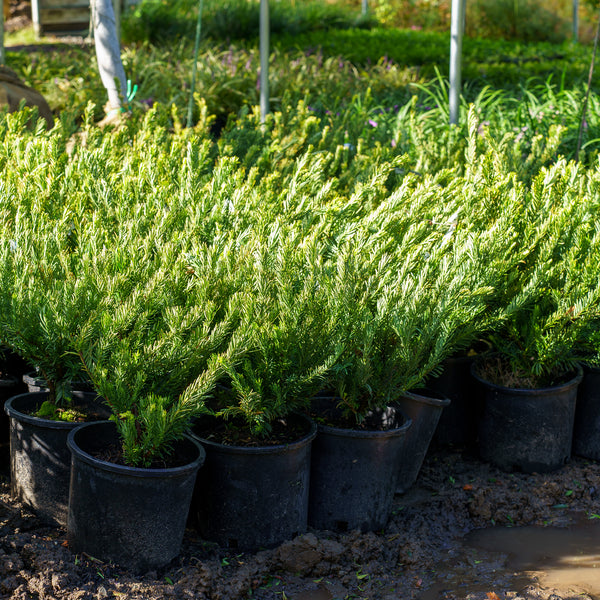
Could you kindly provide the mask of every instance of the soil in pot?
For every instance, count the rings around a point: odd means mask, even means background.
[[[482,374],[484,365],[474,363],[472,373],[481,384],[484,391],[484,404],[479,429],[479,451],[483,459],[507,471],[518,470],[528,473],[535,472],[544,473],[554,471],[567,463],[571,455],[577,390],[583,376],[581,367],[576,372],[566,375],[561,383],[553,386],[528,389],[502,386],[488,381]]]
[[[46,392],[20,394],[11,398],[5,404],[5,411],[10,421],[10,468],[12,493],[39,516],[43,520],[52,524],[66,525],[67,515],[71,456],[66,444],[68,435],[80,422],[57,421],[38,417],[33,415],[48,397]],[[109,411],[98,399],[97,395],[74,391],[73,398],[80,411],[85,412],[90,420],[106,419],[109,415]]]
[[[412,422],[412,426],[407,433],[401,456],[396,464],[398,470],[397,493],[404,493],[413,485],[416,480],[426,455],[443,410],[452,402],[440,392],[426,388],[412,392],[408,392],[397,400],[397,404]]]
[[[200,418],[192,428],[192,434],[206,450],[206,462],[198,477],[191,512],[191,521],[203,538],[233,549],[247,550],[274,546],[306,531],[307,525],[311,445],[316,433],[316,425],[302,415],[292,415],[273,423],[274,436],[269,444],[266,438],[255,439],[242,427],[224,427],[222,421],[208,417]]]
[[[375,531],[384,527],[390,515],[398,476],[397,465],[403,450],[406,434],[412,424],[397,407],[375,410],[368,414],[360,426],[344,418],[338,409],[334,398],[321,398],[314,401],[313,417],[318,421],[318,433],[313,445],[309,509],[309,525],[314,528],[341,532],[350,530]]]
[[[73,552],[84,553],[106,562],[115,563],[136,572],[143,572],[165,566],[179,554],[197,473],[205,458],[205,452],[199,443],[187,436],[173,445],[173,454],[168,461],[153,468],[137,468],[119,464],[119,443],[116,428],[112,421],[83,424],[69,433],[67,444],[72,456],[67,535],[69,546]]]

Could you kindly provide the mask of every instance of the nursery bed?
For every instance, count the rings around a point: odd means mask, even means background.
[[[541,475],[505,474],[465,453],[436,451],[428,456],[416,484],[406,495],[396,497],[394,514],[383,532],[363,534],[354,531],[343,535],[312,531],[277,548],[252,554],[235,553],[202,541],[190,530],[186,533],[182,555],[167,568],[135,578],[125,569],[97,561],[90,557],[73,555],[65,543],[65,530],[46,527],[11,498],[6,472],[0,483],[0,599],[23,600],[37,598],[78,600],[118,598],[153,600],[161,598],[319,600],[352,598],[381,600],[422,598],[426,600],[467,598],[471,600],[540,599],[593,598],[589,588],[546,581],[544,570],[514,570],[503,549],[485,550],[464,542],[467,534],[476,529],[498,526],[536,525],[564,532],[567,526],[579,520],[591,529],[598,523],[600,479],[600,465],[577,458],[556,473]]]

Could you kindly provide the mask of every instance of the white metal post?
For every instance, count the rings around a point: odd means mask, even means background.
[[[0,15],[0,65],[5,65],[5,58],[4,35],[4,11],[2,8],[2,12]]]
[[[121,0],[113,0],[113,8],[115,17],[116,31],[117,38],[120,43],[121,37]]]
[[[461,86],[462,41],[465,18],[465,4],[464,0],[452,0],[451,29],[450,54],[450,81],[449,102],[450,124],[458,124]]]
[[[368,0],[362,0],[362,15],[365,16],[368,14]]]
[[[573,15],[572,24],[573,28],[572,33],[573,42],[578,42],[579,20],[578,16],[579,4],[579,0],[573,0]]]
[[[269,111],[269,19],[269,7],[268,0],[260,0],[260,100],[261,122],[264,122]]]

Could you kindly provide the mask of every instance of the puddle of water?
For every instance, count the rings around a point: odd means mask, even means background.
[[[600,600],[600,520],[583,519],[568,528],[546,527],[536,527],[492,528],[474,531],[467,536],[462,551],[453,561],[440,569],[440,580],[422,596],[422,600],[437,600],[444,597],[444,592],[449,591],[464,597],[469,593],[497,591],[502,588],[520,592],[528,585],[536,581],[543,587],[587,594],[593,598]],[[506,560],[496,558],[502,555],[506,556]]]
[[[596,520],[581,520],[567,528],[544,527],[496,528],[472,532],[467,538],[467,543],[475,548],[508,554],[507,567],[514,571],[541,571],[540,582],[545,586],[566,589],[577,588],[595,597],[600,597],[600,522]]]

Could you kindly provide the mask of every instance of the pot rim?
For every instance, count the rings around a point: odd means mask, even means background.
[[[225,453],[234,454],[252,454],[259,455],[278,454],[284,452],[291,452],[304,446],[312,442],[317,434],[317,425],[313,420],[306,416],[301,414],[296,415],[310,423],[309,431],[301,438],[290,443],[265,446],[250,446],[226,445],[203,438],[191,431],[190,436],[202,445],[213,448]]]
[[[340,437],[366,439],[375,438],[380,439],[390,437],[396,437],[405,434],[412,424],[412,420],[405,414],[399,406],[391,404],[385,408],[387,409],[392,408],[400,412],[404,419],[404,423],[400,426],[385,430],[367,429],[362,429],[342,427],[336,427],[331,425],[317,424],[318,432]]]
[[[0,378],[0,388],[6,387],[10,387],[16,385],[18,385],[20,382],[19,378],[15,376],[9,375],[7,375]]]
[[[419,403],[439,407],[447,407],[452,401],[441,393],[425,387],[412,390],[403,393],[401,397],[410,399]]]
[[[101,471],[116,473],[123,476],[148,479],[160,479],[180,477],[200,468],[204,462],[206,454],[204,449],[191,435],[184,435],[182,440],[191,443],[198,452],[197,458],[190,462],[180,466],[167,468],[154,468],[134,467],[116,464],[93,457],[80,447],[75,440],[75,436],[86,428],[110,425],[116,429],[114,422],[108,420],[85,423],[81,424],[70,432],[67,438],[67,446],[73,457]]]
[[[499,385],[491,382],[481,377],[476,371],[477,364],[475,362],[471,367],[471,374],[478,382],[491,389],[506,392],[517,395],[536,396],[542,396],[549,393],[554,393],[565,390],[571,387],[579,385],[583,378],[583,370],[580,364],[576,366],[574,377],[563,383],[555,386],[548,386],[541,388],[515,388]]]
[[[39,396],[47,398],[49,394],[46,390],[39,392],[27,392],[13,396],[6,400],[4,404],[4,411],[9,417],[21,422],[31,425],[48,429],[72,429],[82,424],[66,421],[58,421],[28,414],[22,412],[13,406],[14,402],[24,398],[29,398],[33,401],[33,397]],[[98,405],[101,404],[100,398],[95,392],[89,392],[73,391],[74,396],[90,400],[98,399]],[[96,421],[89,423],[95,423]]]

